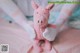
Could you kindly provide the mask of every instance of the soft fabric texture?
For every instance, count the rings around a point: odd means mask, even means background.
[[[48,23],[49,15],[51,14],[49,14],[51,9],[52,9],[54,5],[52,4],[50,4],[45,7],[40,6],[33,1],[32,2],[32,6],[34,10],[34,24],[33,22],[34,29],[36,33],[35,39],[33,39],[33,44],[30,50],[28,51],[31,51],[27,53],[29,53],[33,50],[37,50],[36,49],[39,51],[37,53],[43,52],[44,50],[51,51],[52,47],[50,41],[53,41],[55,38],[57,33],[56,32],[58,31],[55,30],[56,26],[52,24],[53,25],[49,24]],[[51,29],[50,30],[50,28],[51,28]],[[51,33],[48,33],[49,32]],[[54,34],[54,35],[53,36],[53,34]],[[39,44],[40,44],[40,45],[39,46]],[[42,46],[43,45],[45,46]]]
[[[49,40],[50,39],[50,37],[53,37],[53,39],[54,39],[55,36],[56,36],[56,34],[55,35],[48,34],[47,36],[45,31],[48,30],[48,27],[50,27],[48,26],[48,19],[49,19],[50,11],[53,8],[53,4],[50,4],[47,6],[46,7],[42,7],[34,3],[32,3],[33,5],[32,5],[34,9],[34,27],[36,31],[42,30],[42,32],[41,33],[43,33],[43,36],[45,38],[47,37],[48,39],[46,40],[53,41],[53,40]],[[53,29],[56,32],[55,30],[55,27]],[[40,32],[37,32],[37,33],[40,33]],[[43,32],[45,32],[44,34]],[[50,32],[50,29],[49,29]],[[52,25],[54,25],[52,24]],[[51,30],[53,32],[52,30]],[[53,26],[52,26],[53,27]],[[47,27],[47,28],[46,27]],[[53,33],[52,33],[53,34]],[[54,37],[53,36],[54,36]],[[49,38],[48,37],[49,37]],[[52,39],[52,38],[51,39]]]
[[[11,18],[19,25],[25,30],[27,31],[30,36],[33,36],[31,35],[35,36],[35,32],[33,28],[31,28],[33,27],[28,24],[28,21],[24,15],[15,3],[11,0],[0,0],[0,7],[8,16],[4,18],[8,19],[6,18],[9,16]]]
[[[15,23],[14,22],[10,24],[9,22],[0,17],[0,44],[9,44],[10,49],[9,47],[9,53],[27,53],[28,49],[29,50],[33,43],[32,43],[31,39],[30,39],[28,34],[27,34],[25,30],[23,30],[20,26]],[[66,30],[57,36],[57,37],[52,45],[52,49],[51,53],[75,53],[80,53],[80,37],[79,33],[80,35],[80,30],[71,29],[67,29],[69,30]],[[49,53],[51,52],[49,52],[45,50],[45,52],[43,53]],[[34,50],[34,53],[38,52],[36,51],[38,50]]]
[[[26,16],[32,16],[33,14],[33,9],[31,5],[31,1],[33,0],[22,0],[24,1],[20,0],[12,0],[20,9],[24,14]],[[40,1],[42,0],[34,0],[36,3],[44,7],[45,6],[49,3],[48,2],[47,0]]]
[[[79,25],[80,21],[80,4],[78,4],[78,5],[75,9],[72,14],[69,18],[68,25],[73,28],[80,29],[80,23]]]

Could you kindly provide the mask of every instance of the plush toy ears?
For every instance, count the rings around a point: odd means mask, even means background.
[[[36,9],[40,6],[37,4],[33,1],[31,1],[31,2],[33,9]]]
[[[48,4],[48,7],[47,5],[46,9],[51,10],[54,6],[54,4]]]

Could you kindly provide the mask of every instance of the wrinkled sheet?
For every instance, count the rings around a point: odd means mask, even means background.
[[[9,44],[10,49],[9,47],[10,51],[9,49],[10,52],[8,53],[27,53],[27,50],[31,47],[32,43],[30,39],[29,40],[29,36],[26,31],[21,28],[20,26],[13,22],[14,23],[9,23],[9,21],[6,21],[1,18],[0,19],[0,44]],[[53,51],[50,53],[80,53],[80,30],[68,29],[58,35],[53,43]]]

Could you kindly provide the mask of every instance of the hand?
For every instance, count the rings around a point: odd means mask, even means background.
[[[55,28],[47,27],[43,33],[43,37],[48,40],[50,41],[54,41],[56,36],[57,36],[58,30],[59,29]]]

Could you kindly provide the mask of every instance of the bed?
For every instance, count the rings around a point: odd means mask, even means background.
[[[26,31],[24,30],[18,25],[14,22],[10,23],[10,22],[5,20],[2,18],[0,18],[0,44],[9,44],[9,53],[27,53],[28,49],[31,47],[32,43],[32,41],[30,40],[28,35]],[[71,28],[69,29],[68,29],[60,33],[59,34],[56,38],[54,42],[53,40],[53,49],[51,53],[80,53],[80,30],[76,30]]]

